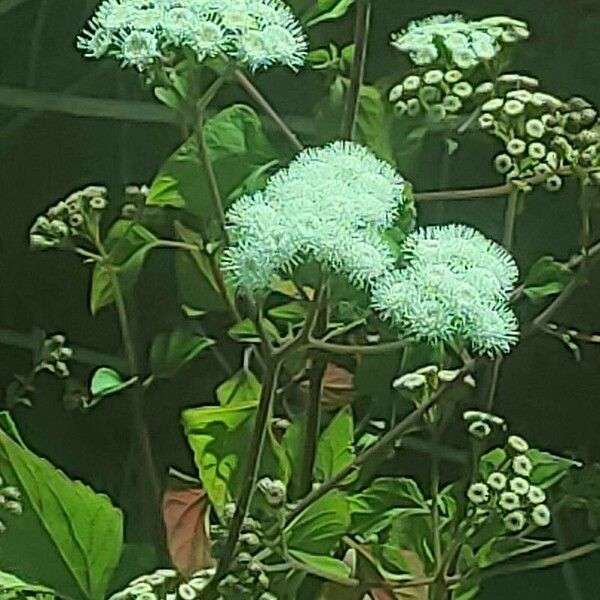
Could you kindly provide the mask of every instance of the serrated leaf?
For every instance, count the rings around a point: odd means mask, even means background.
[[[204,125],[204,136],[208,157],[213,166],[222,198],[227,198],[254,174],[267,164],[271,164],[278,157],[262,130],[262,123],[254,110],[246,105],[237,104],[226,108],[207,120]],[[216,208],[206,172],[199,158],[195,137],[192,137],[176,150],[161,168],[151,185],[147,199],[147,205],[182,208],[208,223],[216,214]]]
[[[113,369],[106,367],[99,367],[94,373],[90,385],[90,391],[92,396],[96,398],[100,398],[120,392],[133,384],[137,379],[137,377],[133,377],[125,381],[120,374]]]
[[[200,479],[215,510],[220,515],[225,504],[234,500],[238,493],[243,480],[245,460],[254,427],[257,403],[251,403],[230,405],[223,407],[208,406],[185,410],[182,415],[182,421],[185,433],[193,452]],[[268,434],[259,470],[259,477],[268,476],[286,481],[289,476],[289,466],[277,442],[272,435]]]
[[[406,508],[419,508],[427,510],[426,501],[416,482],[408,478],[381,477],[374,480],[368,488],[359,493],[349,497],[352,525],[352,532],[357,534],[376,532],[383,530]]]
[[[114,223],[107,235],[104,244],[109,255],[110,262],[114,269],[120,285],[124,294],[130,293],[136,282],[142,267],[146,254],[153,246],[157,239],[151,232],[139,223],[121,219]],[[103,307],[111,304],[114,300],[114,291],[109,270],[101,263],[96,263],[93,270],[90,294],[90,309],[93,315]]]
[[[354,446],[354,422],[351,408],[346,406],[337,413],[320,436],[317,446],[315,462],[315,477],[317,481],[325,481],[331,478],[353,463],[355,457]]]
[[[350,516],[347,498],[340,492],[335,490],[326,494],[308,507],[293,520],[285,529],[285,535],[288,548],[314,554],[327,554],[335,547],[347,531],[350,524]]]
[[[568,285],[573,276],[572,270],[566,265],[555,260],[550,256],[546,256],[539,259],[531,268],[525,280],[524,284],[523,293],[531,299],[538,299],[558,294]]]
[[[18,486],[22,493],[23,514],[10,521],[0,543],[0,562],[6,570],[27,581],[33,581],[56,590],[60,594],[78,600],[104,600],[108,584],[119,560],[123,537],[123,520],[120,511],[113,507],[108,497],[97,494],[81,482],[73,481],[48,462],[16,443],[4,432],[0,430],[0,474],[7,483]]]
[[[188,362],[197,357],[202,351],[215,343],[212,339],[194,333],[189,331],[176,331],[158,335],[154,340],[151,347],[150,356],[150,362],[152,373],[155,377],[162,378],[167,378],[171,377]]]
[[[355,0],[316,0],[315,4],[305,12],[302,18],[302,20],[308,28],[325,21],[338,19],[344,16],[353,4]]]
[[[256,403],[259,401],[262,386],[254,374],[250,371],[246,369],[241,369],[217,388],[216,395],[219,402],[222,406],[235,404]]]

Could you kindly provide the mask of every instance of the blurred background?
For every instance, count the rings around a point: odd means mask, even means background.
[[[89,271],[74,255],[30,252],[27,233],[35,217],[69,192],[90,183],[106,184],[117,196],[126,184],[150,182],[158,167],[182,140],[170,112],[156,102],[133,71],[122,71],[114,61],[85,61],[75,47],[75,38],[97,3],[89,0],[0,0],[0,391],[10,383],[15,373],[29,372],[36,329],[66,334],[70,345],[88,350],[73,370],[85,382],[93,365],[119,359],[119,333],[113,312],[106,308],[93,318],[88,311]],[[596,105],[600,104],[600,70],[598,66],[600,19],[600,0],[530,0],[523,2],[375,0],[366,79],[372,83],[384,77],[394,83],[405,75],[408,63],[388,46],[389,35],[412,19],[434,13],[459,11],[473,18],[498,12],[528,21],[533,34],[530,42],[519,45],[513,69],[538,76],[544,89],[561,96],[582,95]],[[537,446],[592,462],[600,460],[600,345],[582,345],[580,361],[559,339],[539,335],[518,348],[503,364],[495,409]],[[89,412],[64,408],[63,384],[50,377],[42,378],[32,407],[16,407],[14,416],[29,445],[68,473],[114,495],[122,495],[119,479],[129,434],[120,401],[109,399]],[[158,455],[164,466],[192,467],[179,425],[181,408],[210,401],[216,384],[224,378],[221,358],[209,353],[170,381],[156,385],[147,409]],[[577,251],[579,220],[575,189],[568,185],[555,195],[539,190],[528,198],[516,229],[515,253],[524,272],[539,255],[550,254],[564,260]],[[491,165],[494,145],[467,140],[449,160],[442,160],[443,149],[435,139],[413,152],[399,155],[399,168],[419,191],[501,184]],[[485,600],[544,598],[551,600],[594,600],[600,588],[600,558],[594,554],[571,565],[489,581],[480,597]],[[137,335],[140,345],[171,325],[180,313],[172,257],[157,252],[151,256],[137,293]],[[259,76],[256,82],[305,142],[315,139],[313,107],[324,92],[323,76],[308,72],[296,77],[282,71]],[[476,225],[492,238],[501,238],[504,205],[502,198],[421,206],[419,223],[458,221]],[[556,322],[588,332],[600,331],[600,273],[598,269],[590,273],[590,281],[557,315]],[[319,25],[311,31],[311,47],[323,46],[333,40],[341,47],[352,41],[352,11],[340,22]],[[558,523],[554,532],[563,550],[591,537],[584,514]],[[217,103],[246,100],[240,89],[226,89]],[[238,361],[225,347],[225,361]]]

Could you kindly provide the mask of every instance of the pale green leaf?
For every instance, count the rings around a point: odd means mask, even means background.
[[[162,378],[167,378],[171,377],[188,362],[194,359],[205,349],[214,344],[214,341],[204,336],[188,331],[180,330],[170,332],[158,335],[154,340],[151,347],[150,356],[150,362],[152,373],[155,377]]]
[[[354,422],[351,408],[347,405],[338,412],[320,436],[317,446],[315,464],[315,476],[318,481],[325,481],[331,478],[353,463],[355,457],[354,446]]]
[[[124,380],[120,374],[113,369],[106,367],[99,367],[94,373],[90,385],[90,391],[92,396],[98,398],[103,397],[117,393],[132,385],[138,378],[134,377]]]
[[[573,276],[572,270],[565,264],[556,261],[550,256],[546,256],[539,259],[531,268],[525,280],[524,284],[523,293],[531,299],[538,299],[559,294],[569,283]]]
[[[241,369],[217,388],[216,393],[219,402],[222,406],[236,404],[257,403],[260,397],[261,389],[261,384],[253,373],[246,369]]]

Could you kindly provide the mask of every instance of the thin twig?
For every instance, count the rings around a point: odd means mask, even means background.
[[[280,131],[284,134],[296,151],[304,150],[304,146],[279,115],[278,113],[240,69],[234,69],[234,76],[248,94],[261,108],[269,117]]]
[[[354,39],[354,55],[350,83],[342,126],[341,133],[342,139],[352,140],[354,137],[360,102],[360,91],[364,78],[365,66],[370,24],[371,0],[357,0],[356,19]]]

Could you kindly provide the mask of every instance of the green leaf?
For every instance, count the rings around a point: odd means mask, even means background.
[[[71,480],[48,462],[16,443],[4,432],[0,430],[0,474],[7,483],[17,486],[22,492],[23,514],[9,521],[0,546],[0,564],[18,577],[50,587],[59,593],[77,600],[104,600],[108,583],[119,560],[123,536],[123,519],[120,511],[113,506],[107,497],[95,493],[82,483]]]
[[[230,405],[223,407],[202,407],[185,410],[181,416],[186,436],[193,451],[200,478],[213,506],[220,515],[225,504],[235,499],[243,481],[245,461],[255,422],[256,402]],[[286,481],[289,476],[289,466],[278,443],[269,431],[259,470],[259,477],[268,476]]]
[[[339,411],[331,421],[320,437],[317,446],[315,462],[315,478],[319,481],[327,481],[354,462],[355,454],[353,446],[354,440],[354,422],[351,408],[347,406]]]
[[[137,280],[147,253],[158,239],[141,224],[122,219],[114,223],[108,233],[104,242],[111,264],[116,271],[117,278],[125,295],[131,292]],[[96,263],[93,270],[90,294],[90,309],[93,315],[103,307],[111,304],[114,300],[114,291],[110,273],[102,263]]]
[[[261,122],[255,111],[246,105],[236,104],[221,111],[205,122],[204,135],[208,156],[213,166],[222,198],[227,198],[254,174],[266,165],[271,164],[278,157],[263,132]],[[208,178],[199,158],[196,141],[193,136],[176,150],[161,168],[151,185],[147,199],[147,204],[157,206],[171,206],[177,208],[183,208],[188,212],[203,219],[207,224],[217,213]]]
[[[11,415],[9,411],[0,411],[0,429],[6,433],[10,437],[18,444],[24,447],[26,447],[24,442]]]
[[[306,317],[307,312],[305,306],[300,302],[291,302],[269,309],[268,314],[271,318],[282,321],[294,324],[302,323]]]
[[[533,467],[530,478],[532,483],[544,489],[551,487],[563,478],[572,467],[581,467],[583,463],[566,458],[553,455],[548,452],[532,449],[527,452],[527,457],[531,460]]]
[[[3,600],[6,598],[14,598],[11,594],[15,594],[14,599],[16,600],[20,594],[26,594],[28,598],[30,594],[46,594],[54,598],[55,594],[51,589],[44,586],[36,585],[27,583],[10,573],[0,571],[0,596]]]
[[[408,508],[420,508],[428,511],[425,499],[415,480],[404,478],[383,477],[375,479],[367,489],[349,497],[352,524],[351,529],[354,534],[373,533],[385,529],[395,517],[401,514],[402,510]]]
[[[307,567],[310,572],[325,579],[329,579],[334,581],[349,578],[351,572],[349,566],[341,560],[333,558],[329,556],[317,555],[291,549],[289,552],[292,557]]]
[[[288,548],[314,554],[326,554],[332,550],[347,531],[350,524],[350,516],[347,498],[340,492],[335,490],[328,493],[309,506],[292,521],[285,529],[285,534]]]
[[[301,19],[307,27],[311,27],[317,24],[325,21],[338,19],[344,16],[352,5],[354,4],[354,0],[316,0],[315,4],[307,10]]]
[[[523,292],[526,296],[533,300],[542,298],[558,294],[567,286],[572,279],[573,273],[571,269],[565,264],[556,261],[550,256],[546,256],[539,259],[531,268],[525,280]]]
[[[368,147],[380,158],[394,164],[394,159],[390,136],[391,126],[391,116],[387,100],[375,86],[363,85],[360,90],[357,120],[357,139]]]
[[[247,318],[233,325],[228,331],[229,336],[236,341],[244,343],[260,343],[262,339],[254,322]],[[265,329],[273,338],[277,339],[279,336],[278,331],[274,324],[267,319],[262,318],[262,323]]]
[[[177,331],[178,330],[158,335],[154,340],[151,347],[150,356],[150,362],[152,373],[155,377],[162,378],[167,378],[171,377],[182,367],[188,362],[194,359],[205,349],[215,343],[212,339],[185,330]]]
[[[96,398],[100,398],[120,392],[133,384],[138,379],[137,376],[124,381],[119,372],[107,367],[99,367],[94,373],[91,381],[90,388],[91,395]]]
[[[399,510],[397,515],[392,519],[389,537],[389,542],[396,547],[414,552],[426,567],[427,572],[435,565],[435,559],[433,553],[433,537],[430,511],[426,508],[404,508]]]
[[[532,552],[554,544],[554,540],[539,540],[516,537],[496,537],[485,544],[476,552],[476,561],[479,568],[484,568],[497,563],[501,562],[518,555]]]
[[[221,384],[216,391],[217,399],[222,406],[228,405],[252,403],[257,403],[260,397],[261,389],[261,384],[253,373],[247,369],[241,369],[230,378]]]

